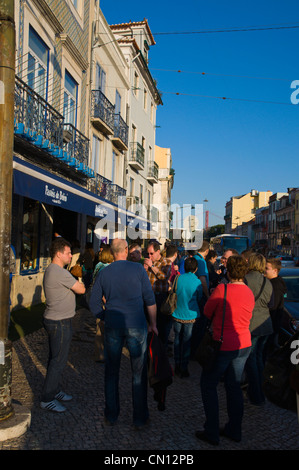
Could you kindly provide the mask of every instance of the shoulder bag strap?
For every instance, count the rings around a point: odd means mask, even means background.
[[[168,291],[168,295],[169,295],[175,292],[176,285],[178,276],[178,274],[175,278],[173,283],[172,284],[170,291]]]
[[[179,276],[178,273],[175,277],[172,287],[173,289],[173,291],[175,291],[177,283],[177,280]]]
[[[261,294],[264,288],[266,282],[266,278],[265,276],[259,293],[255,298],[255,302],[257,301]]]
[[[223,337],[224,321],[225,317],[226,303],[227,288],[227,284],[224,284],[224,297],[223,308],[223,312],[222,325],[220,341],[222,342],[223,341]]]

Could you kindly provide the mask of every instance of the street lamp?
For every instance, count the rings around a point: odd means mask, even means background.
[[[205,203],[206,203],[209,201],[205,198],[203,201],[204,216],[205,222],[205,230],[207,230],[208,226],[208,214],[206,210],[205,209]]]

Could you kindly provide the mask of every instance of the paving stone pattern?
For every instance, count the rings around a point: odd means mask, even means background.
[[[94,362],[94,349],[95,321],[89,311],[80,308],[74,319],[74,334],[69,356],[69,360],[63,376],[63,390],[73,395],[73,400],[66,404],[67,411],[62,414],[41,410],[39,404],[41,391],[45,374],[48,355],[47,333],[42,329],[14,343],[13,354],[13,377],[12,392],[13,402],[17,402],[31,410],[31,425],[27,432],[18,438],[0,442],[0,450],[104,450],[108,451],[126,450],[168,451],[229,450],[299,450],[299,427],[297,413],[282,409],[267,401],[263,407],[255,407],[246,402],[243,423],[243,438],[241,443],[235,443],[223,437],[219,446],[215,447],[197,440],[194,435],[195,431],[201,429],[204,422],[204,412],[199,388],[200,368],[196,362],[190,362],[190,377],[182,379],[175,376],[172,384],[167,390],[166,411],[159,411],[153,397],[153,391],[149,388],[148,400],[150,411],[150,424],[146,429],[136,431],[132,424],[131,383],[130,363],[126,349],[122,357],[120,376],[120,392],[121,410],[119,420],[115,426],[107,426],[104,422],[104,364]],[[219,384],[220,424],[224,425],[226,421],[225,394],[223,384]],[[169,358],[173,366],[173,357]]]

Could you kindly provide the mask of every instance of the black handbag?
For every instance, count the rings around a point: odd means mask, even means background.
[[[172,314],[176,308],[177,304],[177,295],[175,291],[177,282],[177,280],[179,276],[177,274],[174,281],[171,289],[166,299],[162,304],[159,311],[165,315],[172,315]]]
[[[195,358],[201,366],[205,371],[211,370],[220,349],[221,345],[223,341],[223,334],[224,322],[226,305],[227,283],[224,286],[224,296],[223,313],[221,335],[218,341],[213,339],[213,335],[211,327],[214,314],[208,322],[204,336],[199,345],[195,353]]]

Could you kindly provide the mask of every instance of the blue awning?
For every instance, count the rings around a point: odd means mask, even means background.
[[[121,208],[116,205],[77,185],[59,176],[53,174],[46,170],[40,168],[14,155],[13,160],[13,185],[15,193],[38,201],[78,213],[89,215],[101,219],[105,218],[109,222],[117,223],[141,230],[150,230],[151,224],[145,219],[136,216],[131,212],[127,212],[125,208]]]
[[[19,195],[68,210],[100,218],[106,217],[108,221],[113,222],[117,221],[117,206],[104,200],[93,193],[79,186],[49,172],[39,168],[34,165],[14,156],[13,163],[13,176],[14,192]]]

